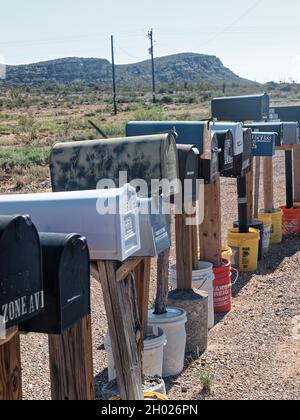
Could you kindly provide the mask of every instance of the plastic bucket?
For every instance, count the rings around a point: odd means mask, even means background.
[[[143,361],[143,371],[144,375],[149,376],[157,376],[162,377],[163,365],[163,356],[164,348],[167,342],[165,333],[162,329],[155,326],[148,327],[146,339],[144,340]],[[111,344],[111,340],[109,334],[107,334],[104,340],[104,345],[108,355],[108,371],[109,381],[113,381],[116,377],[116,373]]]
[[[258,220],[260,220],[263,224],[264,229],[263,238],[263,253],[264,255],[268,254],[270,247],[271,236],[272,224],[272,217],[268,214],[262,214],[262,213],[258,215]]]
[[[224,247],[222,250],[222,259],[224,260],[231,261],[232,257],[233,257],[233,253],[231,248],[229,247]]]
[[[239,233],[239,229],[228,229],[228,245],[232,248],[233,252],[233,266],[241,272],[254,272],[257,270],[258,262],[258,255],[260,236],[260,231],[252,228],[250,228],[248,233],[243,234]]]
[[[185,326],[187,322],[187,314],[183,309],[177,308],[167,308],[167,312],[165,314],[157,315],[154,314],[153,310],[149,310],[148,315],[148,324],[151,326],[155,326],[161,328],[166,333],[167,343],[164,349],[163,364],[163,369],[162,376],[166,377],[179,375],[183,370],[184,366],[186,342],[187,336]]]
[[[282,241],[282,223],[283,213],[282,209],[278,209],[271,213],[265,213],[263,210],[259,213],[270,216],[272,221],[270,243],[273,244],[280,244]]]
[[[198,261],[198,270],[193,271],[192,278],[192,283],[193,289],[207,292],[208,296],[208,330],[212,329],[214,326],[214,287],[213,282],[215,278],[213,268],[213,264],[206,262]],[[176,288],[176,264],[170,268],[170,282],[173,288]]]
[[[227,260],[223,260],[222,265],[219,267],[214,268],[214,273],[215,277],[214,284],[214,309],[215,313],[227,313],[231,311],[232,307],[232,296],[231,289],[232,291],[231,282],[231,262]]]
[[[282,232],[284,236],[288,236],[295,235],[299,233],[300,233],[300,208],[293,208],[289,209],[283,206],[281,209],[283,211],[282,226]]]
[[[168,397],[167,396],[157,392],[152,392],[146,391],[148,392],[144,392],[144,400],[162,401],[167,401],[168,399]],[[120,396],[110,397],[109,401],[121,401],[121,400]]]
[[[253,220],[253,221],[249,223],[249,228],[259,230],[260,234],[259,246],[258,253],[258,261],[260,261],[262,259],[263,255],[263,247],[264,229],[263,222],[259,220]],[[234,228],[239,228],[239,222],[235,222],[233,225]],[[235,265],[235,263],[233,260],[233,265]]]

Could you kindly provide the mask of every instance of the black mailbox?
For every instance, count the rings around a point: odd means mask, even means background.
[[[279,106],[277,107],[271,107],[270,110],[270,120],[279,120],[285,122],[296,121],[300,126],[300,106]]]
[[[29,319],[38,314],[43,310],[44,304],[42,273],[42,263],[40,242],[37,230],[28,216],[0,216],[0,320],[0,330],[7,329],[17,325],[21,322]]]
[[[182,184],[182,198],[184,203],[189,203],[198,201],[199,197],[199,188],[198,184],[200,160],[200,153],[196,146],[190,145],[177,145],[178,156],[179,162],[179,177]],[[188,191],[185,187],[186,185],[185,180],[189,180]]]
[[[258,95],[242,96],[230,97],[214,98],[212,101],[212,117],[220,121],[234,121],[238,122],[249,121],[258,121],[267,120],[269,117],[269,112],[270,100],[268,94],[262,94]]]
[[[242,173],[244,174],[250,168],[252,161],[252,156],[253,158],[252,151],[252,130],[248,128],[244,128],[243,131],[243,143],[244,141],[243,150],[243,154]]]
[[[79,321],[86,315],[90,314],[90,264],[89,253],[86,239],[77,234],[57,234],[41,233],[40,238],[42,247],[45,303],[45,311],[38,316],[22,324],[19,328],[23,331],[28,332],[59,335]]]
[[[234,154],[233,150],[234,146],[233,133],[229,130],[222,131],[215,131],[214,133],[218,139],[219,155],[219,163],[220,175],[223,177],[227,177],[227,174],[232,174],[233,169],[234,165]]]
[[[284,130],[283,123],[279,122],[259,122],[257,123],[245,124],[243,127],[252,129],[253,134],[254,133],[259,132],[265,132],[269,133],[270,132],[277,133],[278,136],[276,138],[277,144],[276,142],[276,147],[278,147],[282,146],[284,137]]]
[[[219,169],[219,150],[218,139],[216,135],[212,133],[211,148],[211,159],[201,159],[200,166],[200,179],[205,181],[203,182],[206,184],[210,184],[214,182],[219,175],[220,174]]]

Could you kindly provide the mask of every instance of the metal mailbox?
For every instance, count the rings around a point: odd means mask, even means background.
[[[300,126],[300,106],[278,106],[276,107],[271,107],[270,110],[270,120],[279,120],[283,122],[297,121]]]
[[[244,173],[249,169],[252,162],[252,130],[248,128],[244,128],[243,131],[243,139],[244,143],[243,150],[243,155],[242,172]]]
[[[152,136],[131,137],[80,142],[62,143],[55,146],[52,151],[50,159],[50,166],[53,192],[95,190],[100,180],[108,180],[113,181],[114,186],[118,187],[138,179],[146,181],[148,188],[147,197],[151,197],[151,184],[152,180],[160,181],[165,179],[171,182],[178,179],[178,157],[175,140],[172,133]],[[126,173],[125,181],[119,177],[121,172]],[[176,187],[171,190],[171,195],[176,194]]]
[[[209,184],[213,183],[220,174],[219,169],[219,147],[218,140],[217,136],[214,134],[212,135],[211,144],[211,159],[202,159],[200,163],[200,178],[202,181],[203,179],[205,184]]]
[[[42,272],[42,262],[40,242],[37,230],[28,216],[0,216],[0,324],[0,331],[16,326],[22,322],[35,316],[43,310],[44,306],[44,302]]]
[[[211,127],[212,131],[217,132],[221,131],[221,132],[229,130],[232,132],[233,138],[233,169],[226,171],[226,177],[232,177],[237,178],[235,177],[241,176],[242,172],[243,163],[244,145],[244,138],[243,125],[240,123],[211,123]]]
[[[119,189],[100,190],[58,193],[26,194],[0,196],[0,213],[13,214],[29,214],[40,232],[53,233],[67,233],[77,232],[87,238],[92,260],[112,260],[123,261],[135,254],[140,248],[139,218],[137,197],[135,189],[127,184]]]
[[[282,146],[284,139],[284,132],[283,123],[279,122],[259,122],[257,123],[245,124],[244,127],[247,128],[251,128],[253,133],[261,132],[270,133],[268,132],[273,132],[277,133],[277,138],[276,147],[278,147]]]
[[[212,117],[220,121],[236,121],[240,122],[249,121],[258,121],[267,120],[269,117],[269,112],[270,100],[268,94],[261,94],[257,95],[243,96],[228,97],[214,98],[212,101]]]
[[[215,131],[213,132],[216,136],[218,140],[219,154],[219,163],[220,175],[226,178],[228,173],[232,173],[234,165],[234,160],[233,145],[234,141],[232,132],[229,130],[222,131]]]
[[[154,197],[152,198],[143,198],[139,199],[140,219],[141,250],[136,253],[135,256],[150,257],[157,257],[162,253],[171,247],[170,229],[169,228],[168,216],[164,210],[164,205],[161,197]]]
[[[199,151],[201,156],[205,153],[205,146],[209,141],[209,126],[208,122],[200,121],[132,121],[127,123],[126,128],[126,135],[129,136],[151,135],[164,133],[172,131],[176,132],[177,136],[176,140],[177,144],[188,145],[195,144]]]
[[[179,178],[181,182],[182,186],[182,198],[183,203],[190,203],[198,201],[199,197],[199,187],[198,183],[200,166],[200,160],[199,151],[196,146],[190,145],[179,145],[178,143],[177,147],[179,162]],[[186,188],[186,182],[184,181],[188,181],[191,185]]]
[[[252,155],[256,157],[271,157],[275,156],[276,152],[275,145],[277,141],[277,133],[257,133],[253,132],[252,135]]]
[[[299,142],[299,123],[297,122],[283,122],[283,145],[292,144],[298,144]]]
[[[88,248],[86,239],[76,234],[61,234],[41,233],[40,236],[42,249],[43,261],[44,294],[45,300],[45,311],[32,319],[21,324],[20,329],[25,332],[33,333],[52,334],[57,335],[62,333],[90,313],[90,261]]]

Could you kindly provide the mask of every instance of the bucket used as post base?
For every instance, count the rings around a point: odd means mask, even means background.
[[[185,326],[187,322],[187,314],[184,309],[173,307],[174,308],[168,307],[166,313],[158,315],[154,313],[153,309],[148,311],[148,325],[161,328],[166,333],[167,343],[164,349],[163,362],[163,377],[175,376],[180,374],[183,370],[184,366],[186,342],[187,335]]]
[[[249,228],[252,228],[258,230],[260,233],[259,245],[258,252],[258,261],[262,261],[261,260],[263,256],[263,247],[264,229],[263,222],[262,222],[259,220],[251,220],[253,221],[249,222]],[[239,228],[239,222],[235,222],[233,225],[234,228]],[[233,260],[233,266],[235,266],[235,262]]]
[[[233,257],[233,266],[241,272],[254,272],[257,270],[258,262],[258,255],[260,236],[260,231],[252,228],[250,228],[248,233],[239,233],[239,229],[228,229],[228,245],[232,248],[234,256]]]
[[[271,230],[270,244],[273,245],[277,244],[281,244],[283,235],[282,230],[282,225],[283,213],[282,209],[277,209],[273,211],[275,212],[269,213],[265,213],[264,210],[261,210],[260,213],[266,216],[270,216],[271,218],[272,223]]]
[[[300,233],[300,208],[292,208],[288,209],[287,207],[283,206],[279,208],[283,211],[282,224],[282,232],[284,236],[288,236],[295,235],[299,233]]]
[[[214,270],[215,277],[214,284],[214,309],[216,314],[221,314],[230,312],[232,308],[232,298],[231,275],[231,262],[227,260],[223,260],[221,267],[215,267]]]

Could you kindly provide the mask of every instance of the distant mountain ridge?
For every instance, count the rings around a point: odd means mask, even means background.
[[[111,63],[107,59],[89,58],[74,58],[65,58],[43,62],[26,65],[12,66],[7,66],[6,77],[7,82],[15,84],[36,84],[55,81],[66,83],[78,82],[91,83],[95,82],[104,85],[111,85],[112,77]],[[220,59],[215,56],[191,53],[183,53],[157,58],[155,59],[156,79],[159,84],[163,84],[173,82],[184,82],[184,81],[196,83],[205,81],[210,82],[238,82],[245,81],[224,66]],[[148,60],[139,63],[123,65],[116,65],[116,72],[117,82],[122,85],[132,86],[151,82],[151,62]]]

